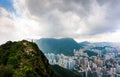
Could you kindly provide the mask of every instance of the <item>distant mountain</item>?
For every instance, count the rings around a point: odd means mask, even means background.
[[[58,75],[61,77],[81,77],[79,73],[75,73],[70,70],[63,68],[57,65],[52,65],[52,68],[57,74]]]
[[[0,77],[59,77],[52,69],[48,62],[48,61],[44,55],[39,49],[35,43],[31,42],[29,42],[24,40],[22,41],[16,42],[12,42],[10,41],[0,46]]]
[[[68,56],[72,56],[73,55],[73,51],[74,49],[79,50],[81,47],[79,45],[74,39],[70,38],[55,39],[53,39],[55,38],[43,38],[36,41],[36,42],[40,49],[45,53],[50,53],[59,54],[63,54]]]
[[[90,44],[91,44],[91,43],[87,41],[82,41],[84,42],[80,42],[79,45],[82,47],[84,47]]]
[[[119,47],[120,46],[120,42],[97,42],[93,43],[95,45],[93,46],[100,47],[108,47],[106,46],[111,47]]]
[[[94,46],[100,47],[107,46],[112,46],[114,44],[111,42],[94,42],[94,44],[93,42]]]

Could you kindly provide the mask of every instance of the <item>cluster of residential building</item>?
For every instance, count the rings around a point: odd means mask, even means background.
[[[45,54],[48,59],[50,64],[53,65],[57,64],[58,65],[64,68],[71,69],[73,69],[76,63],[75,62],[75,61],[73,57],[69,57],[62,54],[58,54],[56,55],[52,53],[48,53],[46,54]]]
[[[120,77],[120,60],[116,55],[116,53],[108,53],[104,54],[104,57],[102,56],[103,54],[101,53],[100,52],[101,56],[98,54],[98,56],[94,56],[90,57],[86,56],[83,52],[77,51],[75,55],[76,59],[73,59],[77,62],[76,63],[74,70],[76,70],[81,73],[82,77]]]
[[[118,57],[119,53],[118,51],[118,53],[114,52],[111,52],[103,54],[102,51],[98,50],[91,50],[94,51],[99,54],[96,56],[88,56],[88,54],[83,52],[85,49],[79,49],[81,50],[76,51],[78,50],[74,50],[74,56],[66,56],[62,54],[58,54],[56,55],[52,53],[47,53],[45,54],[49,61],[49,63],[53,65],[56,64],[67,69],[74,70],[78,72],[83,76],[81,77],[120,77],[120,58]],[[110,52],[110,49],[106,49],[109,50]]]

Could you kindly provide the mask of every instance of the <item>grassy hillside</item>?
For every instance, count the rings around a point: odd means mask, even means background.
[[[57,65],[52,65],[52,69],[61,77],[81,77],[79,73],[75,73],[67,69],[65,69]]]
[[[53,71],[51,68],[51,67],[48,62],[48,61],[42,52],[40,51],[35,43],[29,42],[24,40],[22,41],[16,42],[12,42],[10,41],[0,46],[0,77],[58,77]]]

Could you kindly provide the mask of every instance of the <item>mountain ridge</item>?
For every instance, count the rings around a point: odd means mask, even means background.
[[[72,71],[61,67],[58,65],[52,65],[52,69],[61,77],[81,77],[81,75],[79,73],[75,72]]]
[[[23,41],[16,42],[12,42],[10,41],[2,45],[0,45],[0,77],[58,77],[52,69],[48,62],[47,58],[44,55],[40,49],[39,51],[39,49],[35,43],[26,41],[27,40],[23,40]]]
[[[81,47],[79,45],[74,39],[70,38],[63,38],[59,39],[51,38],[42,38],[38,40],[36,40],[36,42],[37,44],[41,50],[45,53],[51,53],[58,54],[62,54],[70,56],[74,55],[73,54],[74,49],[79,50]]]

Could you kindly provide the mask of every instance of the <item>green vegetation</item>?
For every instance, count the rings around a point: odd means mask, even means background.
[[[106,46],[102,47],[94,47],[90,49],[96,49],[102,51],[103,54],[106,54],[107,52],[106,48],[113,48],[110,46]],[[110,51],[109,50],[109,52],[110,52]]]
[[[14,42],[8,41],[8,42],[0,46],[0,77],[58,77],[55,73],[51,68],[51,67],[48,62],[48,61],[44,55],[39,49],[35,43],[33,43],[23,40],[24,41]]]
[[[58,77],[81,77],[79,73],[76,73],[71,71],[67,69],[65,69],[57,65],[52,65],[53,70],[60,76]]]
[[[120,54],[118,54],[117,57],[120,58]]]
[[[97,56],[99,54],[93,51],[87,50],[85,51],[83,52],[86,53],[87,53],[89,57],[93,56]]]
[[[0,77],[12,77],[14,70],[12,66],[10,65],[5,65],[7,66],[3,65],[0,65]]]

